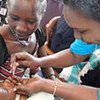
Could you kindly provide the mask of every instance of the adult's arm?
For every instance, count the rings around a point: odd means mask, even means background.
[[[42,71],[44,77],[46,78],[55,79],[54,71],[52,67],[48,67],[44,66],[45,67],[41,67],[41,71]],[[39,57],[43,57],[48,55],[47,54],[45,50],[45,46],[43,44],[43,46],[39,48],[38,55]]]
[[[69,84],[65,83],[58,83],[57,88],[55,94],[57,96],[64,98],[64,100],[99,100],[97,99],[98,97],[98,89],[96,88],[88,87],[80,85]],[[50,93],[53,93],[54,91],[54,82],[53,81],[45,80],[44,84],[42,86],[43,91]],[[46,83],[46,87],[45,85]]]
[[[84,59],[86,59],[88,55],[83,55],[85,56],[81,55],[77,55],[73,53],[68,49],[66,50],[64,50],[54,54],[48,56],[37,58],[38,57],[34,57],[26,52],[22,52],[13,54],[11,58],[11,65],[13,68],[13,69],[20,64],[27,66],[31,68],[36,68],[40,66],[42,67],[46,66],[44,67],[52,67],[50,66],[55,67],[60,66],[60,68],[62,68],[73,65],[74,64],[76,64],[82,61],[84,61]]]
[[[99,100],[97,99],[98,97],[98,89],[96,88],[89,87],[80,85],[68,84],[63,82],[59,82],[56,86],[55,84],[55,81],[50,80],[46,79],[42,79],[38,77],[34,77],[32,78],[28,80],[27,80],[26,84],[23,80],[24,84],[17,86],[15,90],[17,90],[15,91],[25,95],[26,94],[31,94],[43,91],[48,93],[53,94],[53,93],[57,96],[64,98],[64,100]],[[21,80],[22,83],[22,79],[18,78],[17,79],[17,80]],[[56,87],[56,90],[55,88]]]
[[[39,63],[37,63],[41,66],[50,66],[48,67],[52,66],[55,67],[60,66],[58,67],[62,68],[76,64],[81,62],[85,60],[89,55],[81,55],[75,54],[70,51],[70,49],[66,49],[66,50],[61,51],[52,55],[46,56],[47,57],[43,57],[39,59]]]

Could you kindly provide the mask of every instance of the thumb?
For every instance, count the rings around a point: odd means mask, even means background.
[[[31,61],[25,60],[20,60],[22,61],[18,61],[19,65],[21,65],[26,66],[30,68],[32,66],[30,62]]]
[[[28,91],[25,87],[24,85],[22,85],[14,87],[13,91],[18,93],[19,94],[25,95],[29,95]]]

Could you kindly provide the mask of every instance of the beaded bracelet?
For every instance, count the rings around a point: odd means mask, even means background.
[[[54,86],[53,96],[55,96],[58,84],[59,83],[55,81]]]

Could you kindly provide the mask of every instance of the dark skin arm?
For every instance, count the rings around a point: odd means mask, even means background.
[[[97,100],[98,89],[96,88],[88,87],[80,85],[67,84],[63,82],[59,83],[58,82],[57,88],[55,94],[57,96],[64,98],[64,100]],[[42,79],[38,77],[34,77],[30,79],[29,78],[26,82],[26,80],[22,80],[21,78],[15,77],[14,79],[19,81],[22,82],[22,85],[16,87],[16,92],[20,93],[21,94],[25,94],[23,95],[35,93],[43,91],[53,94],[55,85],[55,82],[51,80],[46,79]],[[24,81],[24,85],[23,83]]]
[[[40,63],[40,65],[44,65],[48,66],[52,65],[53,67],[58,66],[61,68],[67,67],[68,65],[68,67],[72,65],[77,64],[85,60],[89,55],[85,55],[85,56],[74,54],[68,49],[66,50],[64,50],[49,56],[39,59]]]
[[[61,68],[67,67],[68,65],[68,67],[75,64],[79,63],[85,60],[89,55],[83,55],[85,56],[81,55],[78,55],[74,54],[68,49],[66,50],[64,50],[54,54],[44,57],[38,58],[34,57],[29,54],[25,52],[21,53],[23,52],[19,53],[13,54],[11,58],[11,62],[12,66],[16,66],[15,67],[19,64],[25,65],[31,68],[31,66],[33,66],[32,68],[36,68],[40,66],[43,67],[45,66],[46,67],[54,66],[53,67],[59,66]]]
[[[43,75],[45,78],[53,79],[54,81],[55,77],[51,75],[55,75],[54,74],[53,68],[49,67],[47,67],[43,66],[43,68],[41,67]],[[40,49],[39,47],[38,56],[41,57],[47,56],[47,54],[45,50],[45,46],[43,45]]]

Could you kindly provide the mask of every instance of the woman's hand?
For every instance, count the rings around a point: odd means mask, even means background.
[[[26,52],[19,52],[21,53],[16,53],[11,55],[11,62],[12,72],[14,76],[15,71],[17,66],[20,65],[26,66],[30,68],[34,69],[38,68],[39,64],[38,66],[39,59],[35,57],[34,57],[28,53]]]
[[[34,93],[36,93],[42,91],[42,87],[41,89],[42,85],[41,87],[43,80],[43,79],[39,77],[35,77],[28,79],[23,79],[19,77],[15,77],[14,75],[13,80],[15,80],[19,83],[21,83],[19,85],[14,88],[14,92],[15,91],[19,94],[26,95],[30,95]]]

